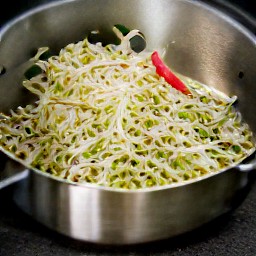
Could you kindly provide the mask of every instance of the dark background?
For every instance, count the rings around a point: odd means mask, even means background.
[[[27,256],[33,255],[44,256],[54,255],[59,256],[74,255],[72,256],[107,255],[156,255],[165,256],[169,255],[192,256],[256,256],[256,194],[255,173],[251,173],[251,182],[247,190],[234,210],[212,222],[190,233],[174,238],[157,242],[134,246],[121,246],[117,247],[97,245],[75,241],[51,231],[33,220],[17,208],[13,202],[11,196],[12,190],[11,186],[0,191],[0,256],[10,256],[14,255]],[[225,1],[213,0],[211,1],[206,1],[224,10],[223,3],[230,4],[228,12],[255,32],[255,27],[248,22],[256,18],[255,0],[227,0]],[[39,4],[49,2],[54,0],[9,0],[5,5],[1,4],[0,11],[0,26],[17,15]]]

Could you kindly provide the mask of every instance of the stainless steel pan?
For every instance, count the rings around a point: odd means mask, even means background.
[[[227,94],[236,94],[239,99],[238,107],[247,122],[256,133],[256,119],[254,103],[256,99],[256,39],[254,34],[233,18],[204,2],[184,0],[77,0],[73,1],[60,1],[41,6],[18,17],[6,24],[0,31],[0,63],[6,71],[2,76],[14,72],[15,68],[30,58],[33,51],[42,46],[47,46],[57,51],[68,43],[83,39],[90,30],[99,29],[107,34],[113,25],[119,23],[142,30],[148,41],[148,47],[158,49],[168,45],[166,62],[174,69],[203,83],[214,86]],[[26,170],[14,161],[1,155],[1,169],[8,174],[1,184],[2,187],[19,180],[15,187],[14,200],[21,209],[46,226],[70,237],[84,241],[108,244],[127,244],[147,242],[171,237],[194,229],[231,210],[239,195],[248,184],[249,172],[256,168],[256,161],[253,156],[244,163],[218,173],[182,184],[136,191],[126,191],[87,185],[71,184],[38,171]],[[26,104],[33,99],[23,90],[18,79],[14,84],[6,85],[0,77],[0,111],[5,111],[10,108],[15,108],[21,104]]]

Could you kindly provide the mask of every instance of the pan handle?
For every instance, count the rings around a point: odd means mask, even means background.
[[[29,170],[20,164],[16,162],[13,160],[9,159],[0,152],[0,190],[15,183],[24,179],[28,176],[29,172]]]
[[[245,164],[241,164],[237,166],[237,169],[242,172],[249,172],[255,169],[256,169],[256,157],[254,157],[254,159],[250,162]]]
[[[26,178],[27,178],[29,171],[30,170],[26,169],[21,172],[15,174],[9,177],[5,177],[3,180],[0,180],[0,190],[8,186],[13,184]]]

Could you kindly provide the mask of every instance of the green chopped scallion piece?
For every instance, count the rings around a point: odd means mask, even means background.
[[[29,80],[34,77],[42,73],[42,69],[37,65],[36,64],[32,65],[29,69],[26,70],[24,74],[25,78]]]

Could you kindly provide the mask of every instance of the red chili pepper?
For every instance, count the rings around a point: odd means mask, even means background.
[[[156,67],[156,71],[158,75],[163,77],[167,83],[168,83],[173,87],[178,90],[187,95],[191,95],[191,93],[184,83],[165,65],[163,61],[160,57],[157,51],[154,51],[152,55],[151,54],[151,59],[154,66]]]

